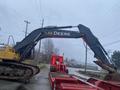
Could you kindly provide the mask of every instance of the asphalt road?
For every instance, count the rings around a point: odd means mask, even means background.
[[[25,84],[21,83],[8,81],[2,80],[0,80],[0,90],[51,90],[50,85],[48,79],[49,65],[46,65],[47,67],[41,70],[41,72],[39,74],[32,78],[29,84]],[[85,77],[86,79],[86,76],[83,75],[76,72],[78,70],[75,68],[68,68],[69,70],[69,74],[73,74],[84,78]]]
[[[47,68],[43,68],[45,69],[42,69],[40,73],[31,79],[30,83],[29,84],[25,84],[21,83],[8,81],[2,80],[0,80],[0,90],[51,90],[50,87],[48,79],[48,75],[49,69]]]

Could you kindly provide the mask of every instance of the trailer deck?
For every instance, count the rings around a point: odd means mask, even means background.
[[[91,77],[85,80],[80,77],[82,76],[77,76],[69,74],[68,72],[69,72],[67,68],[66,67],[66,66],[63,61],[63,57],[62,56],[52,55],[50,67],[50,70],[49,75],[48,73],[50,83],[52,90],[120,90],[120,83],[112,81],[108,80],[110,81],[101,80],[93,78],[91,78]],[[79,77],[81,78],[78,78]]]

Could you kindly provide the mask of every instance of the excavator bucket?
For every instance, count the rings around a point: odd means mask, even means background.
[[[120,83],[120,74],[116,71],[114,71],[116,70],[107,65],[102,63],[99,59],[98,61],[94,61],[96,64],[100,66],[104,69],[110,72],[107,74],[106,75],[104,78],[104,80],[111,81],[119,81]]]
[[[117,71],[115,69],[110,67],[110,66],[103,63],[99,60],[98,61],[94,61],[94,63],[95,63],[104,69],[110,72],[111,73],[115,73]]]

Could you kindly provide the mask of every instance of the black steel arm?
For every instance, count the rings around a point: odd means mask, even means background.
[[[111,63],[110,59],[107,53],[103,47],[100,43],[98,39],[93,35],[89,28],[83,25],[80,24],[77,26],[79,30],[79,32],[75,31],[72,31],[62,30],[68,28],[73,28],[73,26],[57,27],[46,27],[37,29],[33,31],[25,38],[19,43],[15,45],[14,49],[17,50],[15,51],[21,55],[21,59],[24,59],[28,53],[32,50],[39,40],[45,38],[82,38],[84,40],[94,53],[95,58],[96,58],[103,64],[101,65],[100,63],[96,63],[100,66],[104,68],[102,65],[105,64],[103,65],[110,66],[111,68],[112,62]]]
[[[16,52],[20,54],[22,60],[23,59],[28,55],[28,54],[34,47],[40,39],[47,38],[78,38],[82,37],[80,33],[76,31],[72,31],[62,30],[60,29],[72,28],[72,26],[66,26],[64,27],[46,27],[37,29],[33,31],[25,38],[20,42],[17,44],[16,44],[14,48]]]
[[[78,28],[80,32],[81,35],[82,33],[83,37],[82,38],[93,52],[94,52],[94,57],[98,60],[93,62],[95,62],[95,63],[104,69],[109,71],[110,72],[116,72],[116,67],[112,61],[107,53],[99,41],[93,34],[88,27],[85,26],[80,24],[79,26],[78,24]]]
[[[81,34],[85,35],[81,38],[84,40],[94,53],[94,57],[98,59],[99,60],[100,60],[105,64],[110,64],[110,59],[107,53],[99,41],[93,34],[88,27],[86,27],[82,25],[78,25],[78,26],[80,33]]]

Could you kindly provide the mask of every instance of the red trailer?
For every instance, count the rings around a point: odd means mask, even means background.
[[[99,87],[103,88],[105,90],[120,90],[120,82],[111,81],[107,81],[94,78],[91,78],[86,81],[88,82]]]
[[[64,63],[63,56],[52,55],[50,67],[49,78],[50,83],[52,90],[120,90],[120,84],[119,82],[109,81],[101,80],[93,78],[90,78],[86,81],[85,81],[74,76],[68,74],[68,72],[65,72],[69,70],[67,69],[65,64]]]
[[[51,72],[50,71],[49,76],[50,83],[52,90],[105,90],[94,85],[89,83],[82,80],[80,80],[74,77],[75,76],[70,76],[69,74],[65,74],[56,72]]]
[[[74,76],[69,75],[67,71],[68,69],[67,70],[66,66],[63,61],[63,56],[60,56],[52,55],[50,67],[49,78],[50,83],[52,90],[104,90],[94,85],[89,83],[82,80],[78,80],[80,79],[74,77]]]

